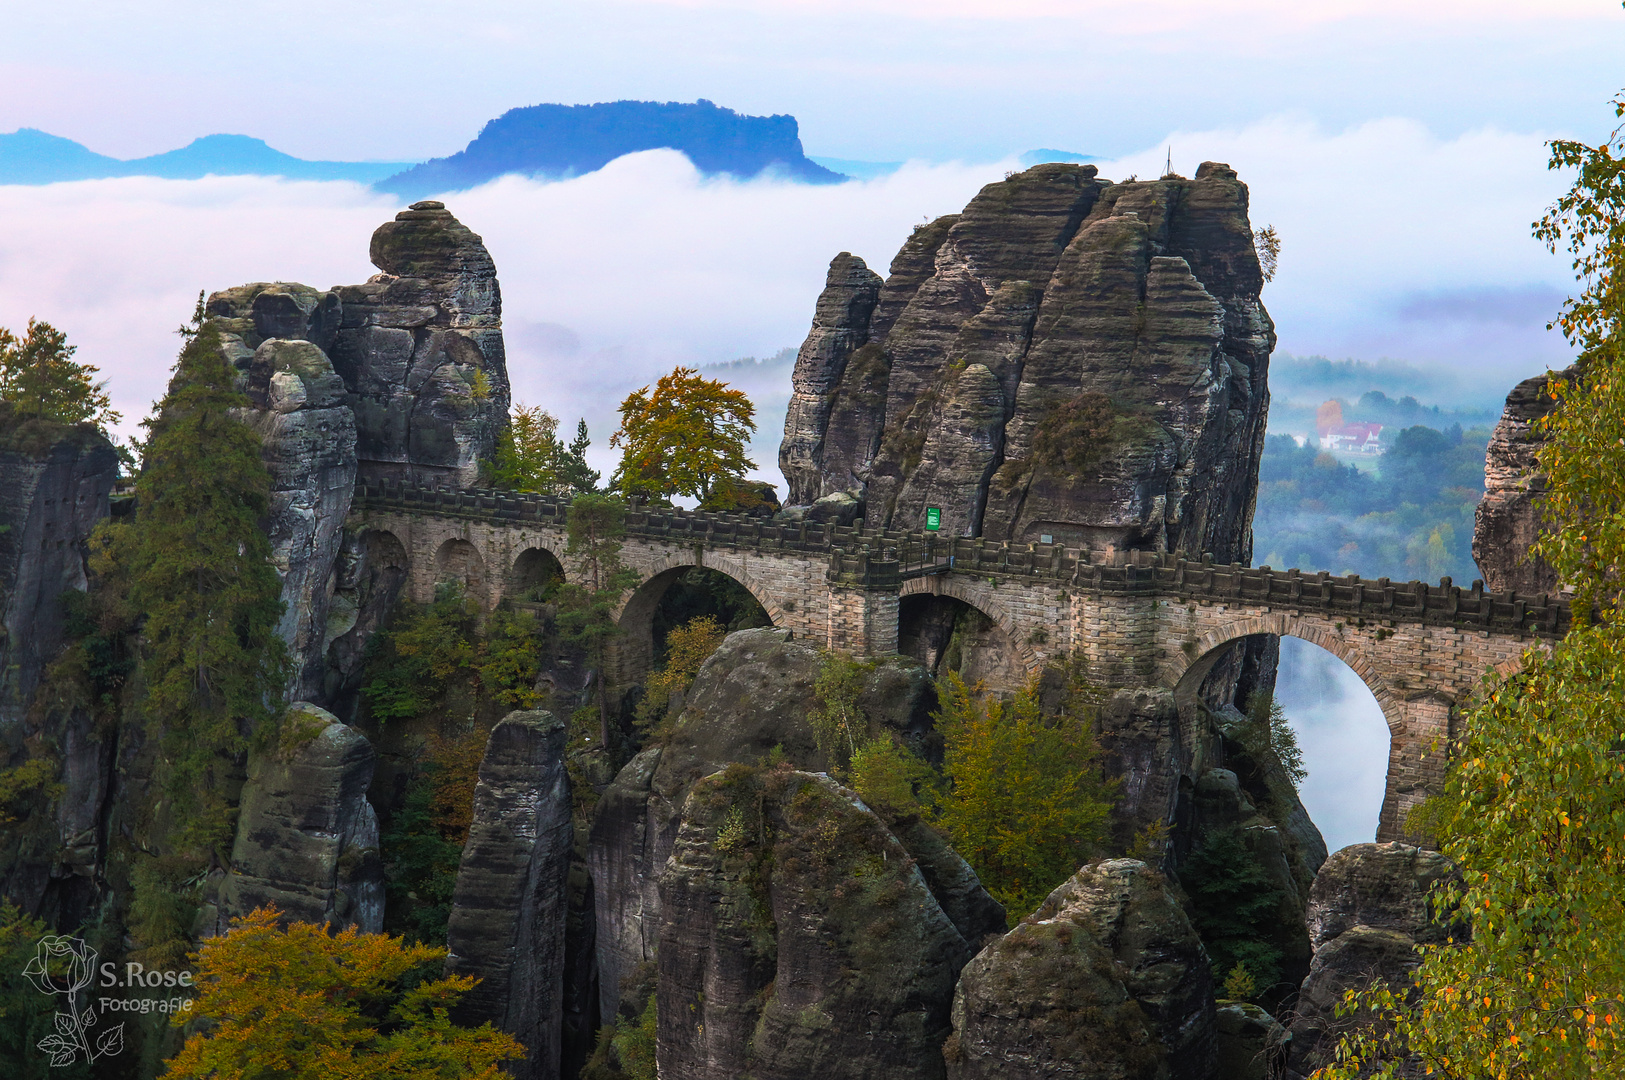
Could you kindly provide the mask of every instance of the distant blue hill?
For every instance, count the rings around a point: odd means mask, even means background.
[[[702,99],[694,103],[622,101],[584,105],[544,104],[514,109],[489,122],[464,151],[415,166],[374,185],[377,189],[409,198],[472,187],[507,174],[561,179],[595,171],[622,155],[667,147],[684,153],[701,172],[750,178],[772,170],[788,178],[814,183],[838,183],[848,178],[808,159],[803,151],[796,119],[791,115],[747,116]]]
[[[0,184],[40,185],[64,181],[140,176],[174,179],[194,179],[209,175],[272,175],[305,180],[349,180],[367,184],[399,172],[406,163],[376,163],[305,161],[277,151],[261,140],[241,135],[220,134],[201,137],[183,148],[134,160],[123,160],[95,153],[77,142],[26,127],[12,134],[0,134]]]

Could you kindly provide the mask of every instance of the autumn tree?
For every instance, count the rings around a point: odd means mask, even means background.
[[[665,661],[646,677],[644,695],[638,703],[636,714],[640,725],[649,729],[663,719],[676,719],[668,714],[673,697],[686,693],[702,665],[720,646],[727,632],[714,616],[702,614],[672,629],[667,637]]]
[[[622,594],[639,583],[640,576],[622,563],[620,554],[625,533],[625,505],[620,498],[604,495],[579,495],[571,502],[567,522],[569,554],[578,558],[581,569],[579,580],[561,585],[557,597],[558,619],[563,640],[585,651],[594,674],[594,684],[600,718],[600,746],[609,751],[609,727],[605,670],[609,642],[620,633],[615,617]]]
[[[515,404],[509,424],[499,435],[495,455],[486,465],[486,482],[495,487],[561,497],[595,492],[599,474],[587,465],[584,452],[590,445],[585,419],[579,421],[575,439],[566,446],[558,436],[558,420],[542,408]]]
[[[122,418],[112,409],[105,383],[92,380],[100,369],[72,360],[77,347],[67,344],[66,335],[49,324],[31,318],[21,339],[5,327],[0,327],[0,401],[9,402],[20,417],[37,417],[70,424],[91,423],[104,432]]]
[[[938,685],[941,707],[934,720],[944,739],[944,772],[950,785],[936,818],[957,852],[969,862],[991,895],[1002,903],[1013,922],[1033,910],[1104,841],[1109,812],[1115,797],[1115,785],[1103,779],[1086,691],[1078,684],[1059,713],[1047,716],[1041,711],[1036,685],[1029,685],[1007,701],[978,696],[955,671]]]
[[[746,455],[747,444],[756,427],[753,405],[742,391],[731,389],[724,382],[701,377],[695,369],[678,367],[670,374],[628,396],[619,407],[621,422],[609,445],[623,449],[622,460],[611,480],[611,488],[634,502],[683,496],[697,499],[705,509],[732,509],[709,505],[720,485],[757,467]]]
[[[453,1076],[470,1080],[500,1080],[504,1063],[524,1057],[524,1048],[511,1036],[484,1024],[474,1029],[452,1023],[449,1012],[477,980],[467,976],[434,977],[447,951],[378,934],[363,934],[350,927],[331,935],[323,925],[295,922],[281,929],[275,908],[261,908],[239,919],[225,935],[204,941],[196,957],[198,995],[193,1008],[173,1014],[171,1024],[193,1028],[181,1050],[168,1063],[163,1076],[175,1080],[244,1080],[273,1076],[285,1080],[387,1080],[437,1080]]]
[[[1439,915],[1470,923],[1470,938],[1424,948],[1412,985],[1379,985],[1347,1002],[1380,1021],[1349,1036],[1339,1050],[1340,1061],[1316,1075],[1338,1078],[1429,1074],[1450,1079],[1565,1080],[1625,1075],[1625,683],[1625,517],[1625,271],[1625,140],[1620,129],[1598,147],[1572,141],[1552,142],[1551,166],[1578,171],[1574,185],[1535,226],[1538,238],[1569,250],[1583,287],[1556,321],[1580,353],[1579,376],[1547,384],[1556,406],[1545,422],[1547,439],[1536,455],[1548,482],[1545,532],[1535,549],[1573,592],[1574,626],[1562,641],[1525,651],[1521,672],[1489,679],[1465,717],[1443,795],[1427,804],[1423,819],[1461,875],[1433,898]],[[1625,98],[1615,100],[1616,116],[1625,116]]]

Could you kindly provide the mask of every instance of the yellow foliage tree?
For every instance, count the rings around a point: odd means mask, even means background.
[[[614,490],[635,501],[687,496],[708,504],[721,482],[739,477],[756,466],[746,455],[746,446],[756,427],[753,405],[742,391],[729,388],[723,381],[702,378],[695,369],[678,367],[670,374],[628,396],[619,407],[621,422],[609,445],[623,449],[623,458],[610,483]]]
[[[463,976],[429,979],[403,991],[403,979],[446,956],[443,948],[405,945],[401,939],[347,929],[331,935],[321,926],[302,922],[279,928],[275,908],[261,908],[236,921],[228,934],[204,942],[196,956],[199,995],[193,1008],[175,1013],[170,1020],[178,1027],[206,1020],[169,1062],[163,1076],[180,1080],[238,1080],[276,1076],[280,1080],[441,1080],[501,1080],[502,1063],[524,1057],[522,1045],[487,1024],[472,1029],[452,1024],[448,1012],[476,980]]]
[[[944,770],[951,786],[939,809],[938,820],[954,847],[976,871],[984,885],[1015,921],[1034,909],[1086,859],[1103,840],[1116,785],[1103,779],[1084,696],[1076,692],[1060,715],[1044,716],[1035,687],[1030,685],[1007,702],[979,698],[955,672],[938,686],[942,704],[935,721],[945,740]]]

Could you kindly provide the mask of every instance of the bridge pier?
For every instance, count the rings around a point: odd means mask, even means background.
[[[827,638],[823,644],[831,653],[847,653],[859,658],[888,656],[897,654],[900,599],[897,589],[854,587],[832,583],[829,589]]]

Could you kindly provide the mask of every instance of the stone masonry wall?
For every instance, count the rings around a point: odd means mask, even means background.
[[[1058,546],[951,542],[857,528],[783,527],[729,516],[640,511],[631,516],[621,556],[644,579],[621,606],[623,631],[612,676],[624,686],[642,678],[653,658],[648,622],[673,570],[698,566],[716,570],[747,586],[775,624],[820,647],[866,657],[896,653],[900,598],[923,594],[954,597],[984,613],[1008,636],[1025,671],[1038,672],[1050,661],[1077,654],[1087,661],[1090,679],[1105,690],[1170,690],[1183,711],[1196,708],[1199,688],[1229,644],[1252,635],[1292,635],[1318,644],[1349,664],[1375,695],[1391,731],[1390,764],[1378,840],[1401,839],[1406,812],[1440,786],[1454,710],[1471,698],[1486,670],[1515,671],[1525,650],[1566,633],[1568,610],[1548,597],[1461,589],[1444,580],[1437,586],[1280,572],[1130,553],[1108,565],[1089,564]],[[352,534],[387,533],[400,543],[410,562],[407,595],[426,603],[440,580],[459,578],[488,609],[503,598],[521,553],[536,547],[552,552],[569,576],[578,572],[558,509],[507,510],[502,493],[463,493],[444,506],[409,507],[407,499],[360,499],[348,525]]]

